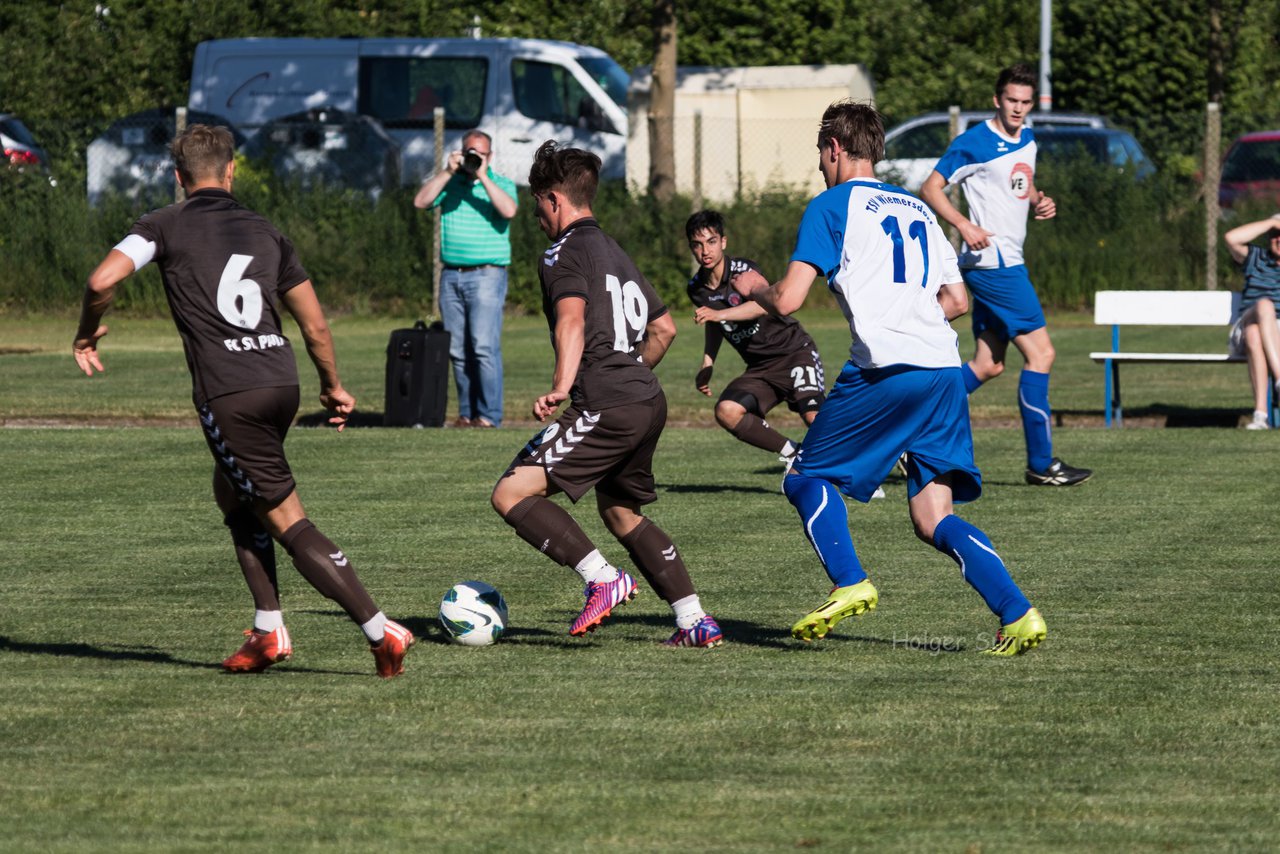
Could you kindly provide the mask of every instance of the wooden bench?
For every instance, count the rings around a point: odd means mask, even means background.
[[[1171,353],[1123,352],[1120,348],[1120,327],[1127,325],[1149,325],[1220,326],[1226,332],[1233,320],[1240,298],[1239,292],[1223,291],[1100,291],[1095,294],[1095,323],[1112,327],[1112,351],[1090,353],[1091,360],[1105,365],[1105,422],[1107,427],[1123,423],[1119,370],[1121,363],[1158,363],[1181,364],[1236,363],[1247,361],[1243,356],[1233,356],[1225,351],[1208,353]],[[1269,400],[1268,409],[1272,409],[1273,403]]]

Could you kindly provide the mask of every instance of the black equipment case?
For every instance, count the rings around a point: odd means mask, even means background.
[[[412,328],[393,330],[387,350],[384,426],[440,427],[444,424],[448,391],[450,335],[438,320],[429,327],[419,319]]]

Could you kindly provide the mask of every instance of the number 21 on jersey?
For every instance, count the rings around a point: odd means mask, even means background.
[[[611,274],[606,276],[605,287],[611,298],[614,333],[613,349],[622,352],[631,352],[633,344],[641,339],[647,324],[648,308],[647,299],[638,284],[633,281],[622,282],[615,276]]]

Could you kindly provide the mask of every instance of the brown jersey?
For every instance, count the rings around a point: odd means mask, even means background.
[[[571,400],[582,409],[594,410],[651,399],[662,390],[651,369],[641,362],[634,346],[643,339],[648,323],[668,312],[666,306],[626,253],[599,226],[593,218],[583,218],[565,228],[545,253],[539,268],[544,311],[554,340],[558,301],[570,296],[586,300],[583,356],[571,392]]]
[[[183,202],[154,211],[140,218],[129,232],[155,243],[155,254],[172,314],[183,343],[193,382],[193,399],[197,406],[222,395],[252,389],[298,385],[296,364],[290,344],[281,331],[278,305],[280,294],[309,279],[289,241],[266,219],[242,206],[228,193],[219,189],[200,189]]]
[[[750,369],[799,351],[813,348],[813,342],[798,321],[791,317],[778,317],[767,314],[754,320],[737,322],[723,321],[719,324],[724,337],[739,354]],[[748,269],[761,273],[760,268],[750,259],[732,257],[726,259],[721,280],[714,284],[708,281],[710,272],[702,267],[688,282],[688,295],[695,306],[721,310],[739,305],[745,300],[730,284],[731,277]]]

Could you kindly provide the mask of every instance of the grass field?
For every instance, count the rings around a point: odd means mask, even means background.
[[[648,590],[591,638],[569,639],[566,628],[582,599],[573,575],[532,552],[486,506],[492,481],[527,437],[527,424],[500,430],[295,430],[289,450],[311,517],[348,552],[382,607],[423,637],[402,679],[379,681],[357,629],[282,563],[282,591],[296,656],[261,676],[223,676],[217,666],[249,624],[252,608],[208,492],[208,454],[187,413],[189,389],[172,333],[160,322],[122,320],[103,348],[109,374],[91,382],[72,373],[68,321],[0,319],[0,413],[8,423],[59,425],[0,431],[0,541],[8,567],[0,649],[0,851],[308,850],[715,851],[1137,851],[1274,850],[1280,827],[1280,677],[1274,664],[1280,596],[1275,578],[1276,434],[1216,428],[1107,430],[1068,426],[1056,433],[1062,456],[1099,474],[1067,492],[1021,486],[1022,440],[1018,429],[983,425],[974,434],[987,492],[962,515],[986,530],[1049,624],[1049,641],[1027,657],[1001,662],[977,654],[997,626],[951,562],[912,537],[901,482],[890,480],[888,500],[850,507],[855,542],[882,595],[880,608],[810,647],[791,641],[786,628],[825,594],[825,579],[778,487],[779,466],[715,429],[677,425],[663,436],[653,517],[671,533],[731,642],[714,652],[658,648],[670,630],[667,609]],[[1125,374],[1130,410],[1190,420],[1198,408],[1234,418],[1248,408],[1242,367]],[[496,647],[477,650],[446,645],[434,620],[438,597],[454,582],[475,576],[500,586],[511,605],[513,629]],[[1060,357],[1053,398],[1070,425],[1097,423],[1101,374],[1082,354],[1107,342],[1085,317],[1065,316],[1052,324]],[[382,348],[393,321],[341,319],[336,324],[347,383],[380,404]],[[545,327],[526,317],[508,335],[509,405],[517,416],[548,376]],[[680,424],[708,423],[685,375],[697,356],[696,334],[685,334],[662,371]],[[1014,417],[1009,377],[978,393],[974,410],[993,424]],[[824,315],[809,322],[831,360],[840,358],[838,321]],[[608,554],[622,559],[585,502],[577,514]]]

